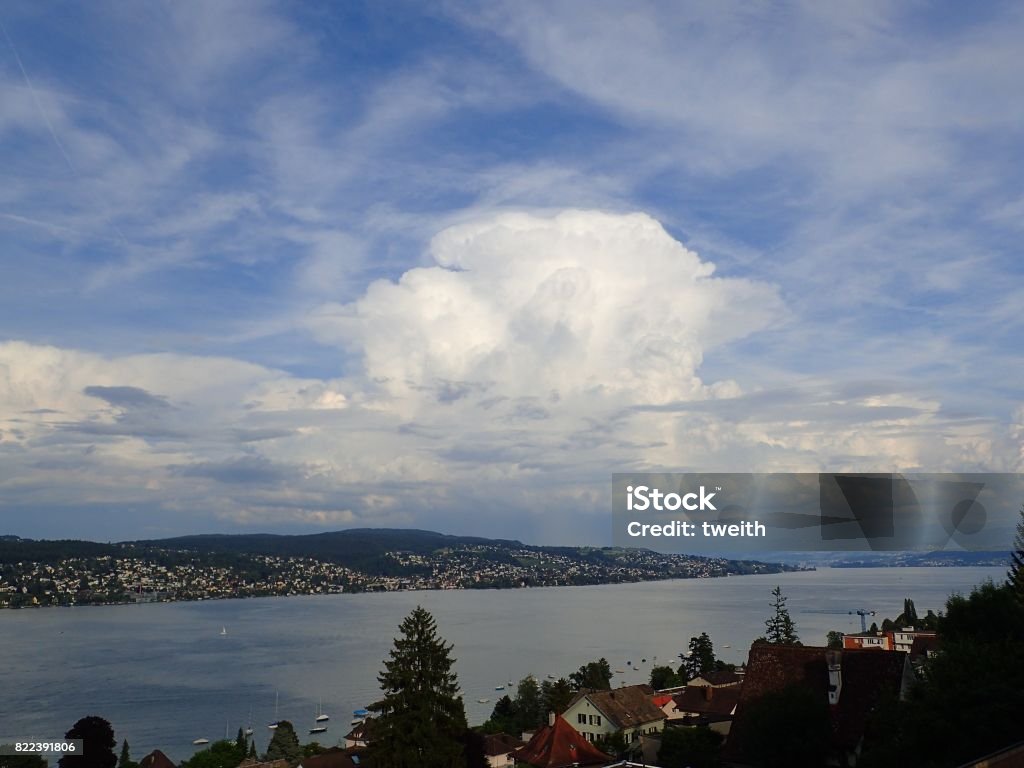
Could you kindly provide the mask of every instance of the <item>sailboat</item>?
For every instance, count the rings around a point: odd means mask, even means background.
[[[279,698],[279,692],[275,691],[275,714],[274,721],[270,723],[267,727],[272,730],[276,729],[279,724],[278,710]]]
[[[205,738],[198,738],[193,741],[193,744],[198,746],[202,745],[209,744],[209,739]]]
[[[322,708],[322,697],[318,708],[318,713],[315,719],[317,723],[325,722],[330,719],[329,715],[323,713]]]
[[[225,636],[228,634],[225,626],[222,626],[222,628],[220,632],[220,636]]]
[[[250,710],[248,724],[244,732],[247,737],[253,735],[252,720],[252,707],[250,707]]]

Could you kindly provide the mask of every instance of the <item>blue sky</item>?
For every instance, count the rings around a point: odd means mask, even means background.
[[[5,4],[0,17],[0,528],[19,535],[117,539],[205,531],[312,531],[357,526],[408,526],[557,543],[609,541],[609,488],[613,471],[1022,470],[1023,159],[1024,14],[1018,4],[817,3],[240,3],[218,2]]]

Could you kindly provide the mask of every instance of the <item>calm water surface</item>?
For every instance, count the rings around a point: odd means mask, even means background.
[[[331,718],[329,731],[315,738],[332,745],[348,731],[352,711],[373,702],[380,692],[376,678],[401,619],[419,603],[434,614],[443,638],[455,644],[456,665],[471,725],[483,721],[501,694],[494,687],[526,676],[566,675],[587,661],[603,656],[619,671],[612,685],[645,681],[653,663],[675,663],[691,636],[707,630],[721,659],[742,662],[752,640],[763,633],[773,585],[781,583],[802,641],[822,646],[827,630],[859,631],[859,619],[845,612],[861,608],[879,611],[878,620],[901,613],[904,597],[912,597],[921,616],[928,608],[939,611],[950,592],[964,592],[987,578],[1005,578],[1000,568],[896,568],[892,569],[821,569],[815,572],[637,584],[519,590],[426,592],[279,598],[146,605],[0,611],[0,645],[3,673],[0,695],[0,739],[59,737],[84,714],[99,714],[112,722],[118,741],[127,737],[136,760],[155,747],[179,761],[192,753],[195,738],[217,739],[252,720],[258,748],[266,748],[277,693],[280,718],[292,720],[302,738],[311,725],[320,699]]]

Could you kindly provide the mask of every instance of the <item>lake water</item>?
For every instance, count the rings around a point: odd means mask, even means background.
[[[135,759],[158,747],[176,761],[190,756],[194,738],[220,739],[227,728],[231,736],[252,717],[258,749],[266,748],[277,693],[280,718],[292,720],[303,742],[320,700],[331,718],[329,731],[315,739],[333,745],[348,731],[352,712],[379,697],[377,678],[401,619],[419,603],[435,615],[441,635],[453,644],[470,724],[482,723],[501,694],[494,687],[527,676],[566,675],[588,661],[604,656],[618,673],[612,684],[645,682],[654,662],[676,665],[691,636],[707,630],[721,659],[742,662],[753,639],[763,634],[774,584],[781,584],[803,643],[823,645],[827,630],[859,631],[859,618],[846,612],[860,608],[878,611],[877,621],[900,614],[905,596],[913,598],[919,614],[941,609],[951,591],[966,592],[986,578],[1004,579],[1004,568],[885,568],[881,569],[821,569],[815,572],[617,585],[494,591],[444,591],[233,600],[186,603],[0,611],[0,648],[3,672],[0,696],[0,742],[23,737],[58,738],[81,716],[94,713],[112,721],[118,741],[127,737]]]

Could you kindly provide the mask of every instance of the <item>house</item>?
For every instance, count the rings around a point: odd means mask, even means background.
[[[516,764],[532,765],[536,768],[565,768],[604,765],[613,762],[613,758],[599,750],[571,726],[564,717],[550,713],[548,725],[539,728],[527,744],[513,753],[513,759]]]
[[[886,633],[891,637],[891,641],[894,650],[911,653],[914,644],[917,639],[934,640],[938,639],[936,631],[919,631],[912,628],[906,628]]]
[[[506,766],[513,766],[515,762],[513,758],[515,751],[525,746],[524,742],[506,733],[498,733],[485,736],[483,740],[483,753],[489,768],[506,768]]]
[[[931,658],[939,649],[940,643],[938,636],[933,634],[929,635],[919,634],[913,641],[909,653],[912,660]]]
[[[843,649],[848,650],[873,649],[889,651],[894,650],[891,638],[888,633],[868,631],[854,634],[845,634],[843,637]]]
[[[875,650],[831,650],[826,648],[758,643],[751,647],[744,684],[741,689],[731,730],[723,749],[722,760],[730,765],[748,765],[756,754],[757,745],[747,742],[748,724],[745,715],[756,701],[766,694],[779,692],[793,686],[808,689],[828,704],[831,722],[830,747],[833,755],[841,764],[852,765],[856,763],[869,717],[882,698],[889,692],[904,699],[914,679],[907,654],[893,651]]]
[[[174,764],[161,750],[157,749],[144,756],[139,762],[140,768],[176,768]]]
[[[349,749],[354,748],[364,748],[368,746],[372,740],[372,733],[375,726],[375,718],[367,717],[355,726],[345,737],[345,747]]]
[[[238,768],[289,768],[288,760],[284,759],[262,762],[254,758],[247,758],[240,763]]]
[[[365,768],[366,763],[361,754],[362,750],[356,749],[345,749],[338,747],[332,747],[317,755],[303,758],[299,764],[298,768]]]
[[[649,685],[633,685],[610,690],[590,691],[580,691],[570,702],[562,716],[568,721],[570,725],[590,742],[620,731],[627,742],[637,741],[644,734],[656,733],[662,730],[667,714],[653,703],[654,692]]]
[[[695,686],[700,687],[708,686],[714,688],[737,686],[743,683],[743,675],[733,671],[722,670],[705,673],[694,678],[687,683],[687,687]]]
[[[717,688],[710,686],[688,686],[685,691],[675,696],[673,700],[674,712],[671,719],[689,725],[704,725],[727,736],[729,732],[743,686],[736,685]]]

